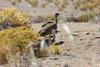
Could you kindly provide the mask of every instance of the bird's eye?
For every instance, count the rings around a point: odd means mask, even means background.
[[[50,36],[50,38],[53,38],[53,36]]]

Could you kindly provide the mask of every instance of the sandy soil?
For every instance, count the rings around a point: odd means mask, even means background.
[[[59,26],[58,30],[60,31],[57,35],[57,41],[60,40],[62,40],[66,42],[62,45],[60,47],[64,49],[61,55],[59,56],[58,56],[47,58],[43,61],[42,62],[42,66],[45,67],[100,67],[100,44],[99,46],[100,42],[100,26],[99,24],[83,23],[67,23],[67,24],[71,30],[73,35],[74,35],[75,40],[74,41],[73,43],[69,40],[68,35],[63,29],[60,23],[58,26]],[[38,30],[41,24],[35,24],[34,28],[35,26],[35,28],[38,27]]]
[[[63,49],[63,50],[62,54],[58,56],[48,57],[44,60],[39,61],[40,65],[43,67],[100,67],[100,44],[99,46],[100,42],[100,26],[99,24],[83,23],[66,23],[66,25],[68,25],[72,32],[72,35],[73,33],[75,39],[74,42],[71,42],[68,37],[68,35],[63,29],[60,23],[58,26],[59,26],[58,30],[60,31],[57,35],[57,41],[62,40],[66,42],[62,45],[59,46]],[[33,26],[34,30],[38,31],[40,29],[41,25],[40,23],[38,24],[34,24]]]

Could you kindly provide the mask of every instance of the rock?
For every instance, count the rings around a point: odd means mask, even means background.
[[[60,58],[58,57],[51,57],[50,60],[58,60]]]
[[[70,65],[66,62],[62,63],[62,66],[60,67],[70,67]]]
[[[97,36],[94,38],[99,39],[100,37],[100,36]]]
[[[86,35],[89,35],[91,33],[87,32]]]
[[[96,34],[95,38],[98,39],[100,38],[100,33]]]
[[[78,34],[77,33],[73,33],[73,36],[78,36]]]

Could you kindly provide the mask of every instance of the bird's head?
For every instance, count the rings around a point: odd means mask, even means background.
[[[61,13],[55,13],[55,17],[58,17],[60,14]]]

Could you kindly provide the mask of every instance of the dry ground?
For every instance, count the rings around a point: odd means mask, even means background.
[[[57,41],[60,40],[62,40],[66,42],[62,45],[60,47],[64,49],[62,55],[56,57],[56,60],[54,57],[50,58],[48,58],[42,62],[43,67],[65,67],[63,66],[68,67],[100,67],[100,55],[99,57],[100,53],[100,24],[83,23],[82,23],[69,23],[65,24],[68,25],[73,34],[75,39],[73,43],[70,43],[72,42],[68,39],[68,35],[64,30],[61,25],[61,24],[58,25],[59,29],[57,30],[61,31],[57,34]],[[38,29],[40,29],[38,28],[42,25],[40,24],[35,24],[34,27]]]
[[[66,23],[66,25],[68,25],[73,34],[75,39],[73,43],[68,39],[68,35],[63,29],[60,23],[58,26],[60,28],[57,30],[61,31],[57,34],[57,41],[60,40],[62,40],[66,42],[62,45],[60,47],[64,49],[61,55],[59,56],[48,57],[44,60],[40,61],[40,63],[42,66],[43,67],[100,67],[100,24],[83,23],[82,23]],[[33,28],[38,31],[40,29],[41,25],[41,23],[37,24],[35,24],[34,23]],[[4,67],[6,67],[5,65]]]

